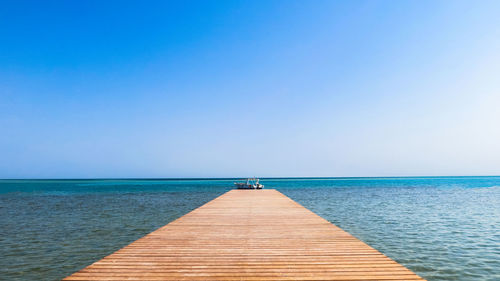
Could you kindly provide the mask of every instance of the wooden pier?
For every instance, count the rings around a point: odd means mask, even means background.
[[[424,280],[411,271],[295,202],[276,190],[232,190],[95,263],[68,277],[64,280]]]

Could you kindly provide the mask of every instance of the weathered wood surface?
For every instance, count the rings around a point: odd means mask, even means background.
[[[176,220],[68,277],[64,280],[423,280],[419,276],[332,224],[297,203],[276,190],[232,190]]]

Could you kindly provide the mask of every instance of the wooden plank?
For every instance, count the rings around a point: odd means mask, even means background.
[[[315,214],[276,190],[232,190],[159,229],[64,279],[65,280],[323,280],[424,280],[412,272],[346,232]]]

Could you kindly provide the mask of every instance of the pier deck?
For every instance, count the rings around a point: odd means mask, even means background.
[[[232,190],[106,257],[64,279],[66,280],[424,280],[412,272],[346,232],[315,214],[276,190]]]

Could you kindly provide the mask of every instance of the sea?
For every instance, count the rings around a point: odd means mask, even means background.
[[[377,178],[285,178],[261,179],[266,188],[276,189],[428,280],[500,280],[500,176],[482,177],[399,177]],[[58,280],[100,259],[211,200],[233,188],[234,179],[88,179],[82,180],[0,180],[0,280]]]

